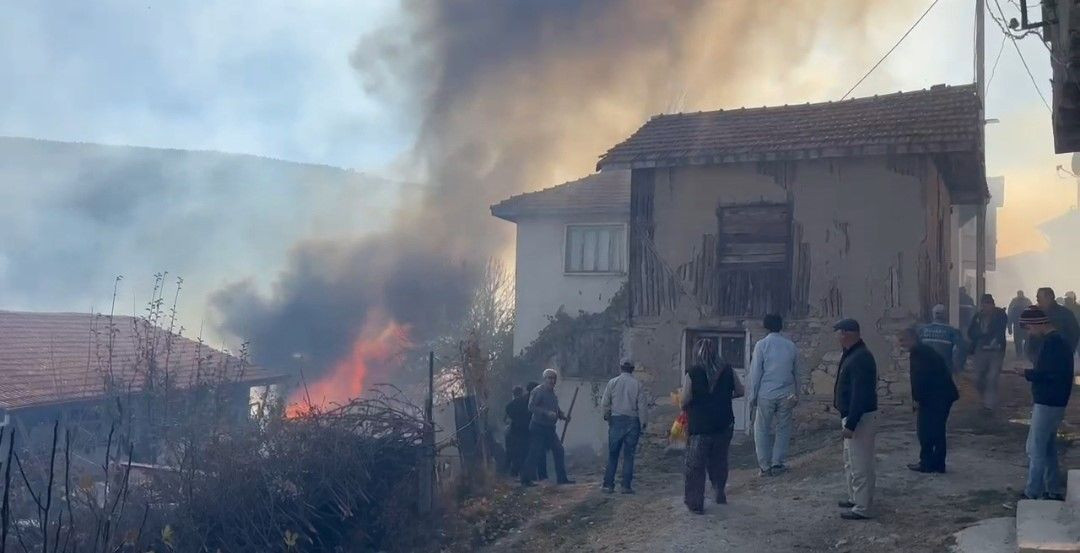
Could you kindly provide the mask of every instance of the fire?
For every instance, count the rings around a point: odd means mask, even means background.
[[[324,407],[345,403],[361,395],[371,374],[386,374],[400,367],[404,353],[412,346],[409,326],[400,324],[385,317],[376,315],[368,317],[355,341],[348,356],[339,362],[327,373],[313,382],[308,382],[306,388],[302,385],[292,393],[287,403],[286,416],[294,417],[308,411],[310,398],[311,405]]]

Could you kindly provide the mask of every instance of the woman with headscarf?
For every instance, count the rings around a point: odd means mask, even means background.
[[[729,447],[733,436],[734,418],[732,400],[745,394],[744,388],[730,365],[719,360],[715,340],[701,339],[695,343],[693,362],[682,378],[681,401],[682,407],[687,414],[689,439],[686,455],[686,468],[684,490],[684,502],[691,512],[699,514],[704,512],[705,479],[707,475],[712,484],[717,504],[726,504]]]

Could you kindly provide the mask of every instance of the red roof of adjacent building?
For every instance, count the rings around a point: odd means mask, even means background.
[[[655,116],[626,140],[610,149],[598,162],[599,169],[663,167],[667,166],[892,154],[924,153],[977,152],[982,151],[981,112],[974,85],[954,86],[937,85],[931,89],[823,103],[663,115]]]
[[[511,221],[515,221],[524,216],[592,214],[629,214],[630,198],[630,172],[623,170],[611,170],[597,173],[572,181],[539,191],[514,196],[492,206],[491,211],[494,216]]]
[[[281,375],[242,362],[239,358],[149,324],[143,319],[119,316],[110,318],[103,315],[67,313],[35,313],[0,311],[0,408],[10,410],[99,399],[106,396],[106,381],[112,380],[116,389],[140,391],[146,379],[149,362],[152,358],[162,379],[167,375],[170,385],[182,389],[201,383],[225,380],[249,383],[267,382],[279,379]]]

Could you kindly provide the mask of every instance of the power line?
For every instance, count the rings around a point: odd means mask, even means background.
[[[934,0],[922,14],[888,51],[847,91],[841,99],[842,100],[846,99],[858,86],[876,70],[885,60],[906,38],[919,24],[940,0]]]
[[[1016,40],[1012,40],[1012,43],[1038,95],[1048,110],[1053,111],[1046,99],[1038,85],[1027,62],[1019,48]]]
[[[1008,37],[1003,35],[999,50],[994,61],[989,79],[988,79],[984,89],[988,91],[991,84],[996,74],[996,69],[1004,49],[1005,43]],[[984,96],[986,93],[984,90]]]

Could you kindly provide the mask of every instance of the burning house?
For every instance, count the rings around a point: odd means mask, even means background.
[[[182,405],[185,397],[206,392],[209,385],[216,388],[228,413],[239,420],[251,414],[251,388],[281,381],[282,376],[155,325],[142,318],[70,313],[37,313],[0,311],[0,407],[4,426],[13,425],[24,441],[50,434],[54,421],[78,430],[76,438],[90,459],[101,459],[92,452],[103,446],[113,419],[130,416],[137,455],[150,462],[158,461],[149,457],[158,449],[143,404],[158,408],[157,417],[168,416],[162,412],[165,404]],[[113,412],[118,403],[127,415]]]
[[[805,383],[811,393],[828,397],[838,355],[830,324],[841,316],[860,319],[868,345],[878,354],[882,392],[886,398],[906,395],[906,380],[892,336],[897,329],[925,318],[934,304],[955,302],[954,236],[957,232],[953,208],[987,201],[979,102],[972,86],[936,86],[928,90],[814,104],[656,116],[626,140],[610,149],[597,164],[602,171],[631,169],[631,193],[627,349],[651,374],[661,393],[676,387],[691,343],[702,337],[717,340],[721,354],[739,370],[747,365],[751,343],[762,335],[759,318],[770,311],[786,316],[788,330],[802,350]]]

